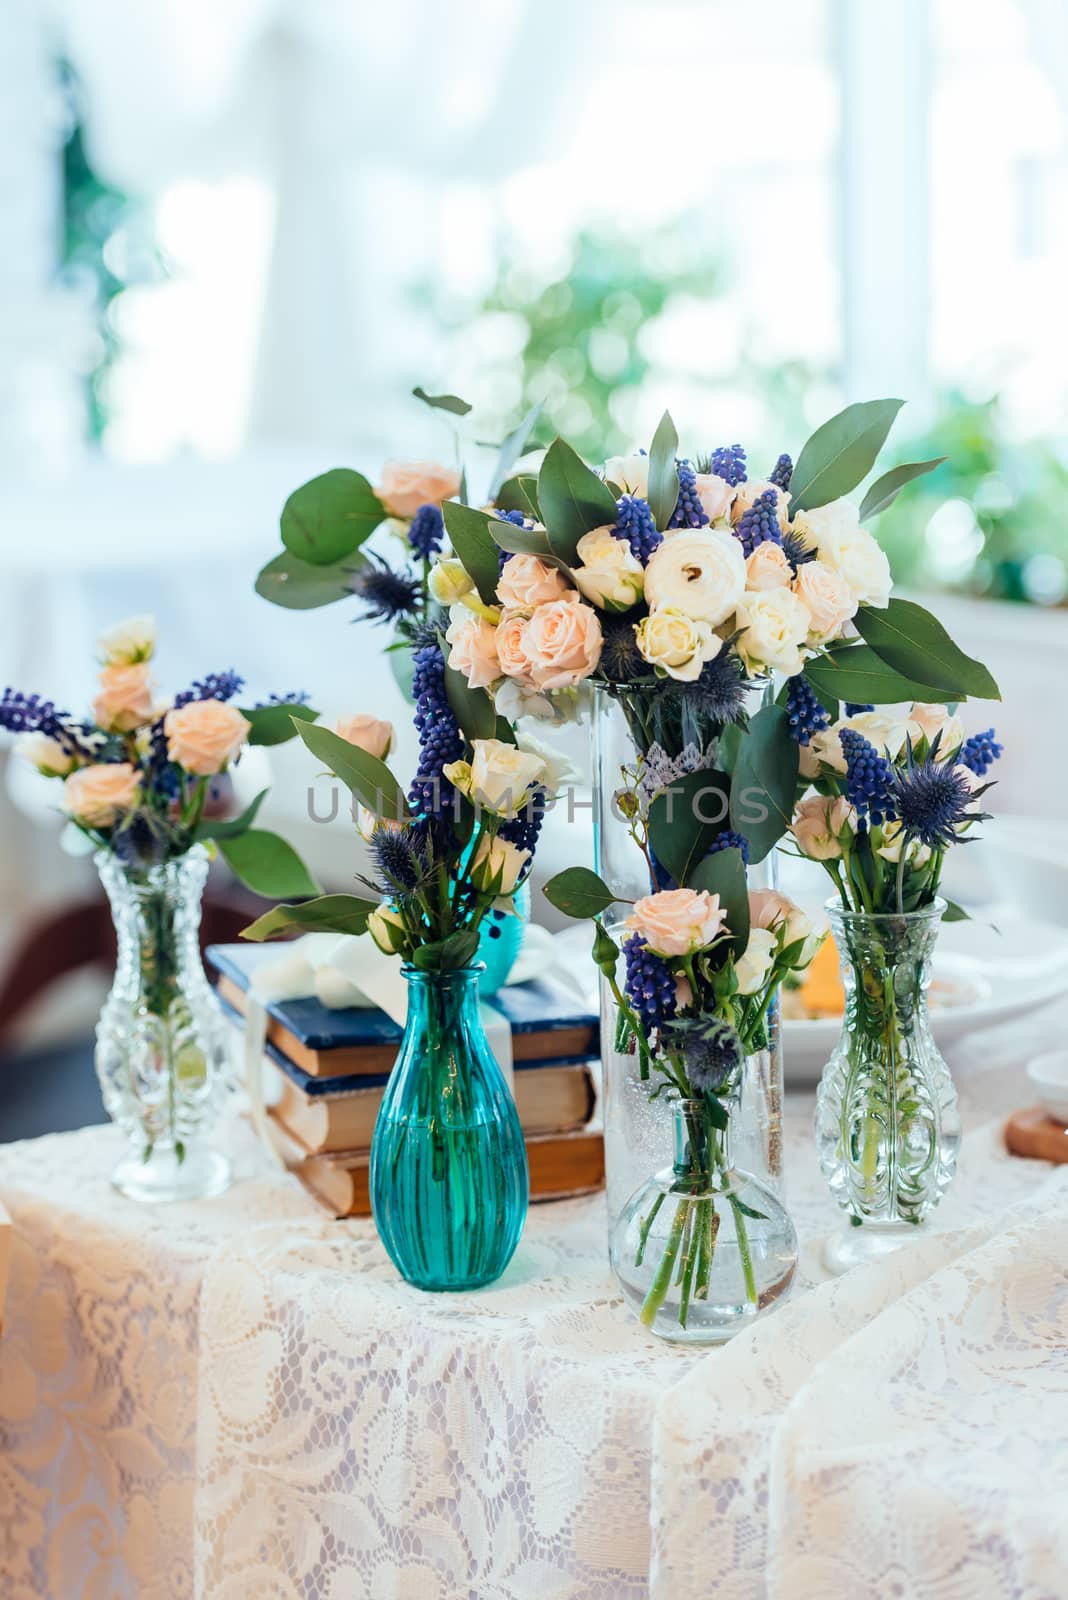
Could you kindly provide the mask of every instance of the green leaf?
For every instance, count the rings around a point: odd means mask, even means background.
[[[376,817],[394,821],[406,821],[409,815],[406,798],[397,780],[384,762],[325,728],[301,722],[296,729],[306,745],[324,764]]]
[[[193,834],[194,839],[201,842],[236,836],[250,828],[269,790],[264,788],[255,798],[242,814],[235,818],[225,819],[204,819],[196,827]]]
[[[710,770],[703,770],[685,775],[673,783],[669,789],[653,799],[648,810],[649,842],[657,861],[665,868],[680,887],[689,886],[692,869],[707,853],[717,836],[728,826],[730,783],[725,774]]]
[[[466,416],[472,409],[471,404],[452,394],[430,395],[421,386],[417,386],[411,391],[413,396],[421,401],[429,407],[442,410],[457,416]]]
[[[278,933],[297,930],[360,934],[366,931],[368,918],[378,907],[378,903],[343,894],[320,896],[299,905],[280,904],[261,916],[241,933],[242,938],[260,942]]]
[[[545,528],[526,529],[501,519],[495,519],[500,527],[494,526],[493,535],[499,547],[512,553],[537,555],[544,560],[555,563],[559,560],[554,554]]]
[[[496,539],[491,526],[498,521],[485,513],[454,501],[447,501],[442,506],[445,524],[454,551],[477,588],[480,597],[487,605],[496,603],[496,589],[499,572],[499,562]]]
[[[281,516],[282,541],[288,551],[299,559],[317,566],[331,566],[352,555],[388,515],[364,475],[347,468],[338,468],[316,477],[294,491],[285,502]]]
[[[835,700],[877,705],[911,701],[938,702],[943,692],[935,685],[906,678],[891,667],[867,644],[859,644],[808,659],[802,672],[825,707]]]
[[[442,940],[416,947],[412,957],[413,966],[425,971],[450,971],[469,966],[477,955],[479,944],[479,934],[477,929],[465,928],[454,932]]]
[[[959,700],[969,695],[989,699],[1001,699],[998,686],[986,667],[963,652],[953,641],[937,618],[916,603],[894,598],[884,610],[861,605],[854,619],[858,631],[876,655],[903,676],[934,683],[939,691],[937,698],[948,696]]]
[[[713,1127],[720,1131],[726,1130],[730,1123],[728,1111],[721,1101],[710,1091],[706,1091],[703,1097],[709,1120]],[[732,1196],[736,1205],[737,1203],[736,1197]]]
[[[743,954],[749,937],[750,919],[746,871],[740,850],[734,847],[704,857],[692,872],[689,886],[697,890],[719,895],[720,902],[731,937],[732,948],[737,955]]]
[[[319,894],[319,887],[291,845],[275,833],[251,828],[235,836],[220,837],[217,841],[219,850],[233,872],[254,892],[268,898],[311,895]]]
[[[499,509],[507,511],[519,511],[537,521],[541,520],[537,497],[537,479],[534,475],[525,474],[507,478],[493,497],[496,505]]]
[[[791,475],[791,516],[798,511],[826,504],[847,494],[859,484],[872,467],[903,401],[888,399],[853,404],[819,427],[804,446]]]
[[[498,715],[496,719],[494,736],[499,742],[516,746],[517,740],[515,729],[507,719]]]
[[[255,746],[273,746],[283,744],[295,737],[294,719],[312,722],[318,720],[319,712],[300,702],[280,702],[275,704],[241,709],[241,714],[253,725],[248,742]]]
[[[352,577],[366,562],[366,558],[356,551],[329,565],[315,565],[284,551],[262,567],[255,583],[255,592],[273,604],[283,608],[295,610],[315,609],[352,596]]]
[[[598,916],[616,901],[616,896],[596,873],[584,867],[574,867],[559,873],[546,883],[543,891],[551,904],[568,916],[578,919]]]
[[[973,920],[970,913],[957,903],[947,898],[945,911],[943,912],[942,921],[948,923]]]
[[[502,442],[487,496],[499,504],[498,493],[516,462],[523,454],[532,431],[540,416],[542,407],[540,402],[530,408],[517,427]]]
[[[787,830],[793,814],[799,761],[799,747],[791,736],[788,716],[784,708],[776,704],[762,707],[751,720],[746,734],[741,741],[731,785],[730,828],[747,836],[750,846],[750,862],[762,861]]]
[[[564,440],[558,437],[549,445],[538,476],[538,501],[548,533],[551,549],[569,565],[575,565],[577,543],[583,534],[597,527],[616,522],[616,503],[607,487]]]
[[[413,684],[414,680],[414,655],[409,640],[404,640],[400,648],[390,649],[387,653],[390,669],[394,680],[408,704],[414,704]]]
[[[447,699],[461,730],[469,743],[476,739],[493,739],[496,735],[497,716],[492,699],[485,689],[470,686],[462,674],[446,664],[445,671],[445,686]]]
[[[654,434],[649,457],[648,486],[648,501],[657,529],[662,531],[667,527],[677,505],[679,489],[676,455],[678,446],[678,434],[669,412],[665,411]]]
[[[859,517],[861,523],[878,515],[891,504],[905,485],[916,478],[933,471],[948,458],[944,456],[922,462],[901,464],[884,474],[869,486],[861,503]]]

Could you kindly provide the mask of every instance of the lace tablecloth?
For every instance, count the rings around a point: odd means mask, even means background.
[[[968,1129],[960,1172],[933,1231],[887,1262],[823,1283],[817,1246],[838,1221],[815,1170],[807,1098],[789,1102],[790,1202],[804,1241],[803,1293],[726,1348],[701,1356],[653,1343],[616,1299],[605,1261],[603,1200],[533,1207],[517,1256],[501,1283],[472,1296],[426,1297],[399,1283],[368,1223],[331,1223],[290,1179],[271,1173],[238,1123],[228,1133],[240,1179],[224,1198],[191,1206],[139,1209],[109,1190],[118,1137],[106,1128],[0,1148],[0,1193],[17,1231],[0,1367],[0,1588],[6,1600],[177,1600],[192,1595],[232,1600],[671,1600],[705,1595],[784,1599],[1064,1600],[1068,1575],[1068,1174],[1003,1155],[996,1116],[1022,1099],[1019,1064],[1028,1047],[1061,1032],[1068,1015],[967,1042],[955,1055]]]

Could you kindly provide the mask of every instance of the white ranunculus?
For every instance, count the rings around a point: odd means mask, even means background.
[[[70,773],[77,764],[74,758],[62,744],[42,733],[29,732],[18,735],[14,744],[18,754],[35,766],[40,773],[49,777],[63,777]]]
[[[594,605],[615,612],[628,610],[642,597],[644,582],[644,570],[626,542],[615,537],[608,526],[585,533],[577,543],[577,557],[581,564],[571,570],[574,583],[584,597]]]
[[[792,676],[800,672],[804,661],[803,647],[810,631],[811,619],[807,606],[789,588],[745,592],[737,608],[736,625],[741,630],[736,647],[751,671],[776,670]]]
[[[717,656],[722,647],[722,642],[707,622],[695,620],[681,610],[665,606],[650,612],[635,629],[638,649],[644,660],[670,677],[683,682],[695,681],[706,663]]]
[[[485,892],[490,890],[501,895],[510,895],[514,890],[518,880],[530,859],[530,852],[520,848],[510,841],[502,838],[492,838],[487,834],[483,834],[472,860],[472,878],[476,885]]]
[[[641,452],[635,451],[627,455],[615,456],[605,461],[604,470],[606,481],[616,485],[622,492],[646,498],[648,491],[648,477],[649,459],[647,455]]]
[[[157,634],[155,618],[148,613],[125,619],[103,633],[97,641],[99,659],[104,666],[124,666],[145,662],[151,659],[155,650]]]
[[[473,744],[473,758],[470,764],[459,762],[448,764],[443,768],[445,777],[471,799],[495,814],[509,816],[518,812],[528,799],[531,786],[542,781],[547,765],[541,756],[496,739],[474,739]]]
[[[751,928],[744,953],[735,963],[735,975],[737,979],[739,993],[746,995],[755,993],[763,984],[773,963],[777,944],[777,934],[769,929]]]
[[[645,595],[651,609],[670,608],[700,622],[716,627],[730,617],[745,591],[746,565],[741,542],[725,529],[700,529],[678,534],[666,540],[652,553],[645,572]]]
[[[379,949],[389,955],[397,954],[404,950],[408,942],[408,937],[403,920],[397,911],[391,905],[383,904],[370,914],[367,925],[368,932]]]

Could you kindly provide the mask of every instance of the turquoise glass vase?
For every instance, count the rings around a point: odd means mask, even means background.
[[[408,1009],[405,1033],[375,1125],[370,1162],[371,1205],[380,1237],[394,1265],[409,1283],[430,1291],[469,1291],[499,1278],[514,1253],[526,1215],[529,1185],[525,1147],[514,1100],[486,1039],[479,1012],[479,965],[448,972],[428,972],[407,965]]]

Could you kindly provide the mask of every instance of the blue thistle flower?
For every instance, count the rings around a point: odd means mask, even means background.
[[[775,466],[769,476],[769,481],[784,491],[788,491],[792,477],[793,465],[791,458],[788,454],[784,453],[778,457]]]
[[[654,550],[662,543],[663,536],[656,528],[652,512],[646,500],[634,495],[623,495],[617,503],[617,520],[612,530],[614,537],[628,544],[635,558],[645,566]]]
[[[444,521],[442,512],[439,506],[432,504],[424,504],[417,509],[408,530],[408,542],[417,555],[423,559],[429,559],[441,549],[444,536]]]
[[[744,1047],[735,1028],[726,1020],[714,1016],[682,1019],[673,1025],[672,1032],[681,1043],[691,1092],[695,1096],[719,1093],[734,1079],[744,1063]]]
[[[526,803],[511,817],[504,821],[498,830],[498,837],[505,839],[519,849],[528,851],[532,857],[536,849],[546,812],[547,792],[542,785],[534,785],[530,790]]]
[[[396,571],[380,558],[367,551],[366,556],[367,564],[356,573],[351,582],[352,591],[368,608],[364,614],[371,621],[393,621],[401,617],[410,616],[417,611],[420,598],[419,584],[411,573]]]
[[[806,547],[799,535],[791,531],[783,535],[781,539],[782,547],[795,575],[799,567],[815,559],[816,555],[816,547]]]
[[[462,758],[463,742],[456,719],[449,704],[445,688],[445,662],[440,646],[433,644],[421,647],[413,653],[414,672],[412,685],[416,708],[414,722],[420,741],[417,775],[409,789],[409,804],[417,814],[425,818],[440,817],[451,804],[455,791],[442,772],[446,764]]]
[[[628,683],[645,676],[651,670],[638,649],[634,623],[628,616],[603,613],[601,619],[603,642],[600,663],[601,673],[611,682]]]
[[[379,871],[386,881],[387,889],[410,891],[416,888],[425,875],[425,862],[410,829],[377,828],[371,840],[370,849]]]
[[[210,700],[228,701],[234,698],[244,686],[244,679],[234,671],[230,670],[215,674],[209,674],[204,679],[195,681],[191,687],[175,696],[174,705],[176,709],[194,702]]]
[[[710,452],[710,471],[721,477],[733,487],[747,480],[746,452],[742,446],[737,444],[719,447]]]
[[[853,716],[874,711],[874,704],[855,703],[846,701],[844,707],[846,716]]]
[[[715,838],[705,855],[709,856],[727,849],[734,848],[739,850],[744,865],[749,866],[749,840],[745,835],[731,830],[724,830]]]
[[[654,701],[654,713],[662,706],[667,712],[673,703],[692,713],[699,723],[714,723],[724,726],[743,719],[746,696],[751,687],[741,658],[732,650],[724,649],[702,668],[698,678],[692,683],[673,682],[670,693],[659,694]]]
[[[856,810],[862,824],[878,825],[896,817],[895,790],[895,775],[892,767],[861,734],[851,729],[842,729],[839,735],[842,750],[847,763],[846,784],[847,797]]]
[[[707,525],[709,521],[697,493],[696,480],[696,473],[690,462],[684,459],[677,459],[675,463],[678,475],[679,493],[675,508],[668,523],[669,528],[689,527],[694,528]]]
[[[807,746],[813,734],[830,726],[830,716],[818,699],[804,675],[797,675],[788,678],[786,706],[791,735],[800,746]]]
[[[906,770],[895,775],[894,796],[897,816],[905,833],[932,849],[943,850],[958,841],[958,830],[964,822],[978,820],[977,813],[968,811],[974,799],[967,780],[954,762],[940,762],[928,759],[921,763],[910,763]]]
[[[652,1032],[674,1017],[676,1012],[675,983],[663,959],[649,950],[637,932],[623,942],[626,965],[624,992],[648,1032]]]
[[[769,541],[782,546],[783,539],[777,516],[777,493],[773,488],[764,491],[740,517],[734,527],[733,532],[742,544],[746,557],[750,556],[759,545]]]
[[[979,777],[984,777],[991,766],[1003,753],[1003,746],[995,740],[995,729],[991,728],[983,732],[975,734],[965,740],[957,757],[958,762]]]

